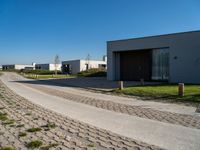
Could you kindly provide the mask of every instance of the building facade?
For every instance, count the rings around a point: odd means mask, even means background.
[[[200,83],[200,31],[190,31],[192,32],[187,32],[171,34],[138,38],[122,40],[112,41],[107,41],[107,53],[108,59],[107,80],[138,80],[143,79],[147,81],[166,81],[172,83],[184,82],[185,83]]]
[[[53,71],[58,70],[56,71],[61,71],[61,64],[35,64],[35,69],[38,70],[46,70]]]
[[[107,67],[106,57],[103,61],[99,60],[75,60],[63,61],[62,64],[62,72],[68,74],[75,74],[79,72],[87,70],[93,68],[102,68],[106,69]]]
[[[27,68],[34,68],[34,66],[32,65],[25,65],[15,64],[11,64],[9,65],[2,65],[2,69],[5,70],[21,70]]]

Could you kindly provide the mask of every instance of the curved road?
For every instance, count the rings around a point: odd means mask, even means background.
[[[5,73],[0,79],[12,90],[30,101],[40,105],[41,106],[77,120],[85,122],[97,127],[108,130],[121,135],[163,148],[168,149],[193,149],[200,150],[200,129],[199,131],[200,117],[195,112],[194,114],[195,108],[191,107],[181,106],[173,104],[166,104],[155,102],[146,102],[134,99],[114,96],[97,93],[94,93],[87,91],[69,87],[65,87],[57,85],[48,84],[49,80],[44,84],[35,80],[26,79],[14,73]],[[122,106],[131,106],[132,110],[136,112],[139,115],[132,115],[132,114],[123,112],[124,107],[119,107],[119,110],[110,110],[113,105],[117,105]],[[105,106],[97,107],[99,102],[113,104]],[[84,103],[85,98],[92,100],[91,103]],[[175,120],[171,121],[168,121],[176,114]],[[190,119],[188,123],[192,125],[187,127],[187,120]],[[155,119],[155,116],[162,119]],[[92,104],[95,99],[96,103]]]

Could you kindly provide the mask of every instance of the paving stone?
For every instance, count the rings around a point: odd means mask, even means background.
[[[0,106],[5,106],[5,110],[9,119],[15,119],[17,123],[15,125],[24,124],[24,126],[19,128],[7,126],[2,126],[0,122],[0,132],[4,132],[0,136],[0,146],[10,145],[22,150],[26,149],[25,144],[33,140],[39,140],[43,141],[44,145],[51,143],[60,143],[55,149],[85,149],[92,150],[88,148],[88,144],[94,145],[93,149],[103,150],[106,149],[112,149],[127,148],[128,146],[131,150],[136,147],[144,147],[154,149],[159,149],[158,147],[137,141],[132,139],[124,138],[125,137],[119,138],[120,136],[112,133],[92,126],[67,117],[64,117],[61,115],[36,105],[17,95],[10,90],[4,85],[0,82],[0,93],[4,95],[5,99],[0,100]],[[56,123],[57,127],[54,129],[44,130],[33,133],[26,132],[27,129],[34,127],[40,128],[42,125],[46,125],[48,121]],[[24,137],[18,137],[19,132],[25,132],[28,134]],[[85,98],[84,102],[90,104],[90,100],[96,100],[94,99],[89,99]],[[110,109],[113,104],[110,104],[104,108]],[[11,102],[17,103],[17,105],[12,104],[12,107],[9,107]],[[77,97],[71,96],[73,100],[77,100]],[[31,115],[26,115],[27,112],[31,112]],[[91,105],[96,105],[93,101]],[[121,107],[119,108],[123,109],[126,107]],[[5,91],[2,93],[2,89]],[[104,102],[103,105],[107,105]]]
[[[40,90],[48,94],[57,96],[73,101],[86,104],[100,108],[108,110],[131,115],[140,117],[169,123],[176,124],[184,126],[189,127],[200,129],[200,117],[198,116],[185,115],[181,114],[167,112],[155,110],[150,108],[144,108],[140,106],[134,106],[122,104],[104,100],[92,98],[85,96],[81,96],[70,93],[44,87],[33,85],[27,85],[29,86]],[[187,121],[184,120],[187,119]]]

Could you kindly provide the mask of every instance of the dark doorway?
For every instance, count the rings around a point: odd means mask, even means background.
[[[137,51],[133,51],[121,52],[120,55],[120,76],[121,80],[133,80],[137,81],[141,79],[147,80],[145,81],[151,80],[152,62],[152,50],[139,50]]]
[[[65,64],[67,65],[63,65],[62,68],[62,72],[66,74],[72,74],[72,68],[70,64]]]
[[[90,69],[89,68],[89,64],[85,64],[86,66],[86,70]]]

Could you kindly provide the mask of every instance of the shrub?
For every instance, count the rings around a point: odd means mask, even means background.
[[[24,127],[24,124],[20,124],[16,126],[17,128]]]
[[[0,150],[17,150],[13,147],[5,146],[7,147],[1,147]]]
[[[0,120],[4,121],[8,119],[7,116],[7,114],[5,113],[1,113],[0,111]]]
[[[41,127],[48,128],[55,128],[56,126],[56,124],[54,123],[48,122],[50,123],[48,123],[45,125]]]
[[[54,71],[44,70],[22,70],[20,71],[27,74],[31,74],[44,75],[51,75],[56,73]],[[61,71],[58,71],[57,74],[61,74]]]
[[[9,120],[5,122],[3,122],[3,125],[10,125],[15,123],[15,121],[11,119],[12,120]]]
[[[86,146],[90,147],[94,147],[94,145],[93,144],[89,144]]]
[[[27,113],[24,115],[30,116],[31,115],[30,111],[29,113]]]
[[[19,132],[19,136],[18,134],[19,137],[23,137],[27,135],[27,133],[23,132]]]
[[[36,140],[34,141],[32,141],[27,144],[26,147],[32,149],[38,148],[43,144],[42,141]]]
[[[43,130],[40,128],[31,128],[26,130],[28,131],[26,132],[37,132]]]
[[[106,75],[106,70],[104,69],[98,69],[94,68],[92,69],[91,69],[84,71],[78,73],[77,76],[82,77],[105,77]]]

